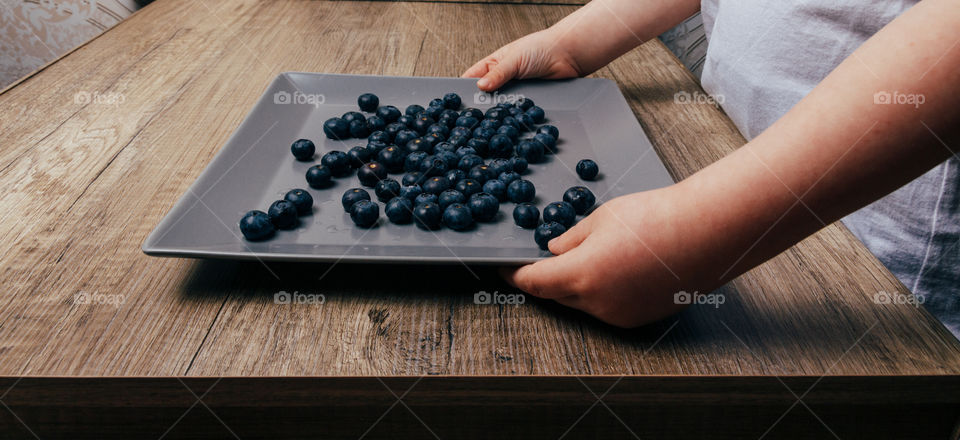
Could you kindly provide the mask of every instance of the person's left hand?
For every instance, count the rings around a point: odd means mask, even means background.
[[[549,248],[556,256],[523,267],[503,270],[503,275],[510,284],[533,295],[554,300],[592,315],[605,322],[621,327],[634,327],[664,318],[683,309],[685,305],[675,303],[674,294],[681,290],[705,292],[719,284],[719,279],[711,285],[709,277],[699,282],[694,282],[703,273],[716,273],[713,269],[700,270],[703,266],[712,264],[704,254],[709,244],[700,242],[700,237],[710,236],[697,232],[704,227],[701,217],[689,213],[693,205],[677,184],[666,188],[622,196],[604,203],[562,235],[549,242]]]

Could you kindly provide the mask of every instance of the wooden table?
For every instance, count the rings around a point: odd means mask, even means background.
[[[907,295],[905,288],[840,225],[833,225],[722,288],[723,306],[696,306],[666,321],[631,331],[613,329],[579,313],[533,298],[521,306],[474,305],[477,290],[510,292],[491,268],[278,264],[150,258],[140,252],[142,241],[228,138],[274,76],[284,71],[455,77],[476,59],[521,35],[547,26],[575,9],[571,5],[264,1],[160,0],[100,37],[0,93],[0,144],[2,297],[0,308],[0,438],[111,436],[158,438],[211,435],[243,438],[317,433],[333,437],[511,437],[556,438],[564,436],[775,438],[945,438],[960,415],[960,344],[923,309],[907,304],[878,304],[876,294]],[[675,104],[674,93],[701,91],[695,80],[660,43],[651,41],[595,74],[616,80],[673,176],[682,179],[744,143],[730,121],[715,106]],[[324,293],[324,305],[275,305],[272,295],[280,290]]]

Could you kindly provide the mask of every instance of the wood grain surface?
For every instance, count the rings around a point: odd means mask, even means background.
[[[491,268],[279,264],[151,258],[140,253],[141,242],[213,157],[278,72],[293,71],[455,77],[477,59],[517,37],[545,27],[574,10],[575,6],[489,4],[162,0],[0,95],[0,208],[0,262],[4,289],[0,304],[0,376],[190,376],[649,375],[831,376],[836,375],[955,375],[960,373],[960,344],[921,308],[906,304],[877,304],[874,295],[908,293],[841,225],[833,225],[717,291],[727,299],[720,307],[695,306],[678,316],[637,330],[617,330],[551,303],[530,298],[523,306],[474,305],[477,290],[510,292]],[[616,80],[673,176],[681,180],[744,143],[726,115],[713,106],[675,104],[674,93],[700,91],[698,84],[660,43],[651,41],[595,74]],[[278,291],[323,292],[324,305],[276,305],[272,296]]]

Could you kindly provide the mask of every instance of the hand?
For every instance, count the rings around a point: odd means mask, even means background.
[[[573,59],[552,34],[552,30],[548,29],[525,36],[506,45],[481,60],[463,73],[462,77],[482,78],[476,83],[479,89],[487,92],[496,90],[512,79],[538,78],[555,79],[583,76]]]
[[[709,267],[709,243],[698,243],[699,236],[709,240],[710,234],[697,233],[710,226],[701,216],[690,214],[696,205],[679,184],[666,188],[618,197],[601,205],[565,233],[549,242],[549,248],[556,256],[520,268],[506,269],[503,274],[510,284],[535,296],[552,299],[560,303],[586,312],[605,322],[622,327],[634,327],[661,319],[682,310],[686,305],[674,303],[674,294],[681,290],[706,292],[718,286],[720,281]],[[695,282],[698,277],[706,282]]]

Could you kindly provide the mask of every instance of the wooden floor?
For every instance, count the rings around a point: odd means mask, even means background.
[[[841,225],[833,225],[717,291],[727,299],[720,307],[697,306],[655,325],[626,332],[545,301],[532,300],[521,306],[473,305],[475,291],[510,291],[491,269],[452,267],[363,266],[383,275],[357,283],[362,268],[346,265],[272,264],[151,258],[141,253],[140,244],[216,153],[276,75],[284,71],[455,77],[479,58],[515,38],[550,25],[577,7],[568,5],[353,2],[159,0],[100,37],[0,94],[0,280],[0,374],[7,401],[41,377],[204,377],[298,376],[353,377],[446,375],[478,377],[539,375],[626,376],[625,384],[644,375],[688,378],[746,375],[760,383],[785,376],[850,377],[852,385],[865,376],[924,376],[933,382],[903,390],[901,397],[922,401],[931,391],[958,384],[960,344],[923,309],[907,304],[877,304],[876,294],[907,295],[905,288]],[[673,176],[679,181],[744,143],[729,119],[715,106],[675,104],[674,93],[701,91],[695,80],[659,42],[649,42],[594,75],[615,80]],[[327,297],[324,305],[276,305],[272,297],[277,291],[318,291]],[[938,402],[956,409],[959,400],[938,395]]]

